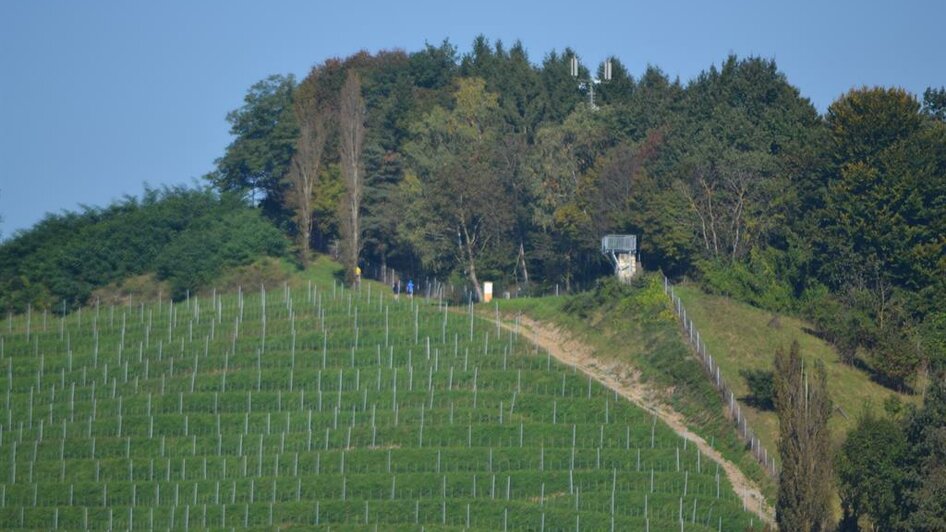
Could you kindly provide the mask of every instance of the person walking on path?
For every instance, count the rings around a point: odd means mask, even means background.
[[[406,287],[407,293],[410,298],[413,299],[413,297],[415,286],[413,280],[409,280]]]

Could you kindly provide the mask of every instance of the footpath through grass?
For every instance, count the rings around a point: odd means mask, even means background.
[[[715,389],[706,378],[700,365],[685,344],[660,280],[655,275],[637,278],[630,288],[606,281],[593,291],[576,295],[505,300],[499,302],[499,308],[508,315],[521,312],[535,319],[559,326],[593,349],[595,356],[603,360],[613,360],[626,363],[640,371],[642,380],[659,392],[660,398],[684,415],[691,430],[701,436],[757,483],[770,503],[775,499],[775,484],[764,472],[739,439],[732,424],[724,414],[724,405]]]
[[[216,292],[183,302],[131,301],[120,306],[96,305],[64,317],[38,312],[8,318],[0,327],[0,395],[6,409],[0,417],[0,527],[43,529],[331,527],[337,529],[428,529],[743,530],[753,521],[716,466],[652,416],[472,312],[453,312],[439,301],[393,299],[388,288],[367,282],[357,291],[335,284],[337,266],[321,259],[304,275],[297,274],[277,286],[243,286],[228,294]],[[673,330],[643,325],[638,353],[660,347]],[[714,414],[706,414],[703,425],[723,427]],[[675,346],[652,356],[678,356]]]

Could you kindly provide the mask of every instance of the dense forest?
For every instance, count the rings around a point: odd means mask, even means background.
[[[273,76],[251,87],[243,106],[228,116],[235,139],[208,178],[215,188],[253,196],[265,215],[294,239],[301,254],[336,243],[349,268],[381,265],[477,287],[485,278],[513,291],[543,291],[556,284],[568,289],[602,276],[608,269],[597,250],[601,235],[614,232],[640,234],[642,264],[677,278],[695,279],[707,289],[775,311],[804,315],[853,363],[892,387],[907,390],[933,367],[942,365],[946,340],[946,313],[939,304],[946,296],[946,89],[927,89],[921,100],[899,88],[857,88],[841,96],[821,116],[769,59],[729,57],[685,85],[651,66],[637,79],[615,58],[610,59],[611,79],[595,85],[594,108],[578,81],[604,77],[604,64],[593,73],[581,67],[577,80],[569,72],[573,51],[551,52],[535,65],[519,42],[508,48],[480,37],[463,56],[448,41],[416,52],[363,53],[318,64],[300,83],[290,76]]]
[[[549,52],[536,64],[519,41],[510,47],[479,37],[464,55],[448,41],[416,51],[364,52],[318,64],[300,81],[289,75],[272,75],[249,88],[243,105],[226,116],[234,138],[201,189],[148,190],[141,200],[129,198],[108,208],[51,216],[0,245],[0,305],[9,310],[68,308],[88,301],[94,289],[129,275],[151,272],[172,283],[175,298],[206,285],[223,269],[265,255],[290,256],[304,268],[313,250],[338,253],[352,281],[357,265],[369,272],[382,267],[466,286],[478,293],[484,279],[516,294],[545,293],[555,285],[569,291],[608,274],[608,265],[597,249],[602,234],[636,233],[644,267],[771,311],[804,316],[844,359],[891,388],[919,394],[930,381],[934,400],[916,412],[891,411],[891,418],[866,417],[842,449],[838,470],[848,524],[867,513],[876,524],[910,528],[943,525],[944,476],[944,434],[926,431],[924,421],[942,414],[942,375],[946,368],[946,148],[946,88],[928,88],[920,98],[900,88],[861,87],[839,96],[821,115],[770,59],[729,57],[684,84],[652,66],[636,77],[615,57],[607,67],[570,69],[574,51]],[[882,501],[865,495],[877,479],[888,479]],[[879,456],[862,465],[867,448]],[[888,469],[865,476],[868,466]]]

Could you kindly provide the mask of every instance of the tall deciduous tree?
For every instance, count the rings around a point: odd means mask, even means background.
[[[438,106],[424,117],[414,130],[414,139],[408,144],[407,149],[419,182],[408,201],[414,205],[414,215],[404,222],[410,239],[426,264],[431,265],[455,262],[462,266],[479,299],[483,296],[477,272],[478,264],[484,251],[501,244],[513,221],[513,209],[503,176],[509,176],[508,159],[502,156],[503,143],[497,96],[486,91],[484,81],[478,78],[460,79],[455,96],[455,106],[450,112]],[[444,258],[453,249],[453,262]]]
[[[923,105],[922,110],[925,115],[941,122],[946,122],[946,87],[941,87],[937,89],[930,87],[924,91],[923,98]]]
[[[527,177],[531,188],[531,214],[536,233],[535,239],[539,244],[535,254],[543,263],[542,271],[546,277],[565,284],[566,290],[570,289],[582,257],[596,257],[595,244],[601,234],[594,226],[595,205],[591,205],[596,179],[594,168],[596,159],[615,143],[615,137],[608,129],[607,119],[610,115],[609,110],[592,111],[586,106],[579,106],[563,123],[544,127],[537,134],[528,159]]]
[[[933,371],[923,404],[920,408],[910,407],[905,418],[894,420],[865,416],[849,434],[838,455],[839,488],[844,516],[840,528],[844,530],[857,530],[865,517],[877,530],[932,531],[946,530],[946,373],[939,369]]]
[[[254,84],[246,94],[243,106],[229,113],[226,118],[231,127],[230,133],[235,137],[221,158],[216,161],[216,170],[205,177],[221,191],[237,191],[247,194],[259,202],[265,214],[276,221],[285,221],[289,214],[284,208],[285,176],[290,167],[298,133],[298,129],[292,104],[292,95],[295,85],[294,76],[273,75]]]
[[[843,516],[840,528],[844,530],[857,530],[859,518],[866,515],[880,530],[890,530],[901,519],[904,472],[903,468],[908,446],[903,430],[895,420],[875,416],[868,410],[858,421],[857,425],[848,435],[838,454],[837,465],[839,487]]]
[[[692,229],[702,256],[711,260],[730,262],[742,259],[753,249],[769,243],[774,235],[784,232],[786,204],[790,198],[787,175],[794,174],[791,161],[810,141],[808,132],[817,122],[817,114],[809,102],[802,98],[777,69],[774,62],[753,58],[740,60],[731,55],[718,70],[716,66],[703,73],[687,87],[684,112],[675,118],[675,127],[669,131],[667,153],[677,164],[669,173],[679,178],[677,190],[688,202]]]
[[[350,69],[341,90],[338,115],[340,164],[345,192],[341,206],[340,228],[342,239],[342,251],[349,281],[354,280],[362,244],[360,212],[364,188],[364,176],[362,161],[362,151],[365,134],[365,106],[361,91],[360,77],[356,71]]]
[[[866,87],[850,91],[829,106],[825,116],[832,133],[834,157],[839,166],[857,163],[872,164],[876,162],[876,156],[884,150],[914,134],[921,127],[920,103],[905,90],[896,88]]]
[[[780,529],[798,531],[819,531],[828,529],[831,518],[832,469],[830,440],[827,424],[832,408],[828,395],[825,369],[819,361],[813,371],[804,367],[797,341],[786,354],[781,348],[775,353],[774,400],[779,419],[779,451],[782,464],[776,508],[776,519]]]
[[[916,98],[901,89],[865,88],[849,92],[830,106],[827,115],[833,163],[826,168],[822,205],[811,213],[817,224],[811,235],[814,269],[820,279],[844,298],[845,305],[866,316],[858,326],[831,327],[832,316],[826,316],[824,330],[839,329],[832,336],[850,337],[848,353],[862,348],[865,360],[889,385],[900,387],[910,383],[926,360],[908,333],[915,320],[937,310],[943,293],[942,280],[946,271],[946,240],[942,239],[946,225],[946,207],[942,200],[946,191],[946,125],[923,116]],[[844,332],[858,329],[856,336]]]
[[[294,211],[300,256],[303,267],[308,264],[312,230],[316,187],[319,182],[323,156],[330,130],[330,112],[318,99],[312,85],[318,81],[316,77],[305,82],[296,93],[293,108],[299,131],[296,149],[287,178],[289,186],[286,195],[287,202]]]
[[[909,515],[903,527],[907,530],[946,530],[946,371],[941,369],[932,373],[930,384],[926,392],[923,406],[907,418],[905,428],[910,447],[908,464],[906,468],[906,511]]]

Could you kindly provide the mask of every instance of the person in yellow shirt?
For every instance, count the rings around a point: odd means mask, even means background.
[[[354,282],[356,286],[360,286],[361,275],[362,273],[360,266],[356,266],[355,271],[355,277]]]

